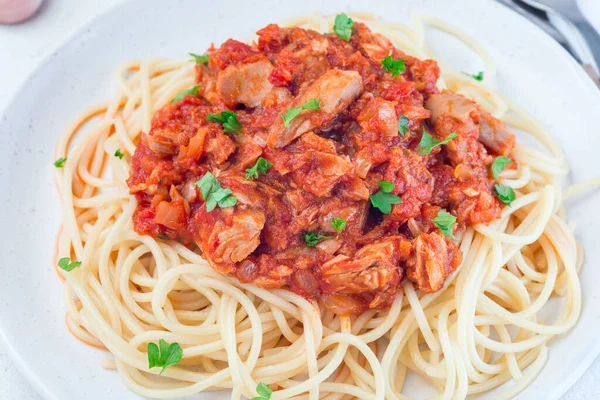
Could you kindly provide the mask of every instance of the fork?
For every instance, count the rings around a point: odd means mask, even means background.
[[[581,13],[575,3],[570,10],[574,16],[581,17],[580,27],[584,28],[589,37],[587,41],[578,27],[565,16],[552,8],[535,0],[496,0],[507,6],[527,18],[551,36],[569,52],[590,76],[596,85],[600,86],[599,71],[597,63],[588,41],[593,42],[592,44],[600,48],[600,36]]]

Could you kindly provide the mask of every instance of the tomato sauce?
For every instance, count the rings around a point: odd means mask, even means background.
[[[319,299],[336,314],[355,314],[370,308],[386,308],[393,301],[403,280],[408,279],[425,292],[439,291],[448,275],[458,267],[463,257],[454,240],[468,225],[490,222],[500,216],[502,204],[494,194],[490,165],[496,156],[509,153],[515,139],[500,122],[463,96],[437,90],[436,82],[440,74],[436,61],[412,58],[363,24],[355,22],[349,42],[333,34],[323,34],[299,28],[284,28],[272,24],[258,31],[258,43],[249,45],[230,39],[217,48],[211,46],[207,65],[196,64],[197,96],[188,95],[156,112],[149,132],[144,133],[133,157],[128,184],[138,203],[133,219],[136,232],[201,247],[204,256],[217,271],[265,288],[287,288],[303,296]],[[436,218],[446,213],[457,220],[443,232]],[[438,143],[447,138],[449,143],[422,150],[429,134]],[[205,200],[199,180],[215,178]],[[403,60],[403,71],[386,68],[386,60]],[[301,108],[286,126],[282,117],[296,108]],[[319,109],[301,109],[311,100],[318,102]],[[257,170],[263,158],[269,166]],[[257,175],[247,177],[253,166]]]

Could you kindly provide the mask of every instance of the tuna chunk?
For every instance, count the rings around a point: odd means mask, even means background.
[[[432,195],[434,185],[434,181],[424,162],[422,157],[413,152],[397,148],[389,150],[390,160],[386,169],[385,178],[386,181],[394,182],[394,190],[402,199],[401,203],[393,207],[392,213],[403,221],[409,218],[418,216],[421,212],[421,207],[424,202],[428,202]]]
[[[244,64],[234,64],[230,65],[223,70],[219,72],[217,80],[217,91],[223,101],[230,106],[234,106],[241,103],[248,107],[255,107],[261,104],[262,100],[272,90],[272,85],[268,79],[270,73],[273,68],[269,60],[265,59],[250,63]]]
[[[491,153],[506,155],[514,146],[515,140],[515,136],[509,131],[507,127],[496,118],[484,111],[480,110],[480,114],[481,118],[479,130],[479,140]]]
[[[352,259],[341,254],[320,267],[322,279],[322,293],[363,294],[361,293],[378,290],[385,291],[391,288],[396,288],[402,277],[402,271],[398,266],[401,254],[399,250],[399,244],[403,239],[399,237],[389,237],[379,242],[367,245],[360,249]]]
[[[477,126],[472,113],[477,113],[478,109],[477,105],[473,102],[465,97],[457,94],[446,92],[430,95],[424,106],[431,111],[431,119],[434,124],[438,123],[439,118],[449,117],[456,121],[465,125],[458,134],[462,136],[471,136],[477,134],[476,130]]]
[[[379,62],[385,58],[394,47],[390,40],[380,34],[373,32],[362,23],[355,23],[354,27],[356,31],[353,35],[359,47],[367,54],[369,58],[379,63]]]
[[[358,116],[357,120],[362,129],[366,131],[372,131],[379,132],[386,136],[398,136],[398,118],[396,114],[393,102],[384,100],[380,98],[373,98],[367,105]]]
[[[479,140],[489,152],[496,154],[507,154],[514,145],[515,137],[500,121],[485,111],[473,101],[461,95],[447,92],[430,95],[425,105],[432,113],[431,119],[434,124],[439,135],[445,137],[452,131],[463,137],[472,137]]]
[[[263,211],[255,209],[218,208],[209,213],[202,211],[197,214],[196,221],[199,226],[199,236],[202,240],[199,244],[203,251],[207,260],[218,270],[229,274],[234,268],[235,264],[247,258],[260,244],[260,235],[265,223],[265,216]]]
[[[413,242],[414,249],[413,253],[407,262],[407,277],[417,285],[419,289],[425,292],[436,292],[442,288],[446,279],[458,266],[462,260],[462,254],[454,242],[449,238],[439,233],[435,232],[434,233],[422,234],[416,238]]]
[[[299,169],[292,173],[292,180],[300,187],[306,191],[320,197],[326,196],[330,195],[335,184],[345,175],[353,170],[352,165],[347,158],[322,152],[311,152],[309,161]]]
[[[356,71],[344,71],[336,69],[331,69],[301,91],[297,98],[288,107],[300,107],[309,101],[316,98],[319,100],[320,110],[305,110],[292,120],[288,127],[285,127],[282,119],[277,120],[269,132],[267,145],[272,148],[284,147],[296,138],[309,131],[316,130],[321,126],[330,122],[358,97],[362,89],[362,78]]]
[[[215,260],[221,259],[226,262],[238,262],[244,259],[254,251],[260,242],[260,233],[264,225],[265,219],[263,212],[256,210],[239,210],[233,216],[231,226],[227,228],[215,233],[218,240],[218,244],[213,253]]]

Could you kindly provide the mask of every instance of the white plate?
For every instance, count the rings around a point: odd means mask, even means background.
[[[86,106],[110,98],[112,70],[122,61],[159,55],[181,58],[191,51],[200,53],[214,41],[217,45],[227,38],[246,38],[268,23],[312,11],[335,14],[341,11],[368,11],[391,21],[407,21],[410,10],[439,17],[461,28],[478,39],[488,49],[498,65],[498,86],[500,91],[536,115],[561,144],[572,166],[572,179],[578,181],[598,175],[600,93],[573,60],[552,40],[522,18],[492,1],[471,0],[459,1],[379,0],[369,7],[360,2],[321,0],[281,1],[149,1],[139,0],[123,4],[94,20],[40,65],[4,112],[0,124],[2,143],[0,147],[0,255],[0,331],[17,363],[45,399],[137,399],[124,386],[116,373],[103,370],[99,362],[108,355],[75,341],[66,330],[61,285],[52,267],[55,235],[60,221],[59,203],[51,180],[53,146],[62,128]],[[568,335],[552,343],[548,362],[540,375],[519,398],[555,399],[561,396],[588,367],[600,351],[598,336],[600,305],[597,284],[600,280],[600,251],[597,241],[599,217],[597,192],[570,204],[570,216],[577,225],[577,232],[587,251],[587,265],[582,274],[583,310],[579,323]],[[440,58],[461,70],[477,71],[482,67],[474,56],[461,56],[463,48],[439,35],[435,48],[440,50]],[[209,399],[211,395],[200,395],[197,399]]]

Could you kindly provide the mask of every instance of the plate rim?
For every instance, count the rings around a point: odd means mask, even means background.
[[[98,14],[90,18],[84,23],[55,44],[52,49],[39,59],[31,71],[20,83],[14,91],[7,96],[4,106],[0,110],[0,124],[7,116],[7,111],[11,109],[18,99],[20,95],[29,84],[32,79],[37,75],[43,67],[51,63],[51,60],[61,52],[67,44],[86,31],[87,27],[94,22],[104,19],[107,15],[124,6],[137,0],[123,0],[109,6]],[[4,327],[6,325],[4,315],[0,311],[0,341],[18,371],[25,379],[39,396],[44,400],[61,400],[50,388],[47,382],[41,379],[29,366],[24,358],[17,352],[12,343],[6,335]]]
[[[91,24],[99,22],[120,9],[141,0],[123,0],[109,6],[98,14],[90,18],[55,44],[51,49],[36,62],[32,69],[12,92],[7,95],[4,105],[0,110],[0,126],[7,116],[7,111],[10,110],[30,83],[40,72],[43,68],[51,63],[53,58],[65,50],[66,46],[77,37],[85,33]],[[12,343],[8,338],[5,331],[6,322],[2,312],[0,312],[0,342],[20,373],[42,399],[47,400],[61,400],[53,391],[47,381],[43,380],[33,371],[24,358],[14,347]],[[496,0],[485,0],[488,4],[505,9],[515,18],[519,19],[533,29],[538,39],[544,41],[554,52],[557,56],[566,59],[578,77],[600,101],[600,91],[596,90],[595,83],[591,78],[568,52],[548,34],[525,17],[517,12]],[[584,357],[580,358],[577,367],[571,369],[552,390],[548,399],[553,400],[558,400],[586,373],[594,362],[600,355],[600,340],[597,340]],[[585,307],[585,297],[582,295],[582,307]],[[564,334],[557,338],[564,338]]]

